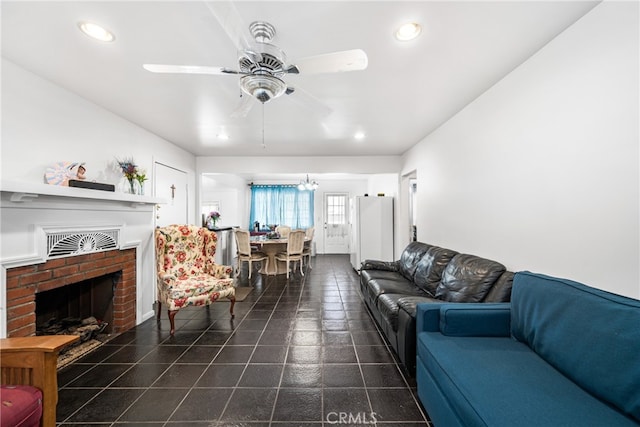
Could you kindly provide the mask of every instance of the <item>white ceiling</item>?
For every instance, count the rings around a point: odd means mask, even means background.
[[[60,2],[2,1],[2,56],[11,61],[87,99],[198,156],[221,155],[311,156],[316,155],[399,155],[408,149],[473,100],[591,9],[598,1],[336,1],[234,2],[235,7],[246,24],[259,19],[274,24],[277,33],[272,43],[283,49],[293,64],[296,58],[358,48],[368,53],[368,69],[345,73],[285,76],[286,82],[298,89],[294,94],[280,97],[262,106],[258,102],[245,118],[231,118],[231,114],[239,104],[238,76],[153,74],[141,68],[143,63],[183,64],[237,68],[237,50],[205,3],[200,1],[68,1]],[[108,44],[92,41],[78,30],[77,21],[92,20],[115,32],[116,42]],[[397,25],[408,20],[417,21],[424,27],[421,36],[412,42],[398,42],[392,37]],[[330,108],[332,113],[324,116],[309,98]],[[366,139],[357,142],[352,136],[358,131],[366,133]],[[229,135],[227,142],[216,138],[221,132]],[[264,148],[262,148],[264,112]]]

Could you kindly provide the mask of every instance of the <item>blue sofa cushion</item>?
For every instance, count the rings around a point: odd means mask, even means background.
[[[440,304],[440,317],[439,328],[441,333],[446,336],[477,336],[491,336],[510,337],[510,305],[506,303],[480,304],[475,304],[471,303],[461,304],[451,303],[451,304]]]
[[[512,334],[518,340],[526,344],[556,369],[593,395],[616,406],[625,413],[640,421],[640,301],[613,294],[575,282],[527,272],[519,272],[514,277],[511,302],[512,307],[511,320]]]
[[[461,425],[467,427],[484,426],[537,426],[635,426],[634,421],[588,393],[556,370],[524,344],[509,337],[449,337],[437,332],[419,332],[418,337],[418,392],[423,396],[429,395],[431,390],[436,394],[445,396],[457,420],[448,420],[446,425]]]

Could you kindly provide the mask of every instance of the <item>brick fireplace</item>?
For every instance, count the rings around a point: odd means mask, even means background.
[[[67,318],[75,318],[90,310],[98,320],[101,311],[108,313],[103,320],[107,322],[111,333],[120,333],[155,316],[154,305],[156,297],[154,230],[155,226],[156,206],[167,202],[154,197],[36,183],[0,181],[0,309],[0,338],[35,334],[37,324],[52,312],[64,318],[64,310],[50,307],[56,301],[69,297]],[[106,304],[89,305],[87,301],[110,301]]]
[[[136,249],[127,249],[123,250],[112,250],[49,260],[43,263],[6,269],[7,336],[12,337],[34,335],[36,330],[36,294],[113,273],[118,273],[114,288],[112,333],[123,332],[136,325]]]

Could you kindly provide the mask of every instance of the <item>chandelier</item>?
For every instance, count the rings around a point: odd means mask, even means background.
[[[307,190],[314,191],[318,188],[319,185],[317,181],[314,180],[310,181],[309,176],[307,173],[306,180],[301,180],[297,188],[301,191]]]

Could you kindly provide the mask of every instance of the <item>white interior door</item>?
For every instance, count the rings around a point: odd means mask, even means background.
[[[348,193],[325,193],[324,198],[324,211],[325,215],[324,234],[324,253],[329,254],[349,254],[349,227],[348,220],[349,216],[348,207]]]
[[[156,226],[162,227],[173,224],[188,224],[188,181],[187,172],[156,162],[154,178],[154,196],[168,200],[167,204],[158,205],[156,213]]]

